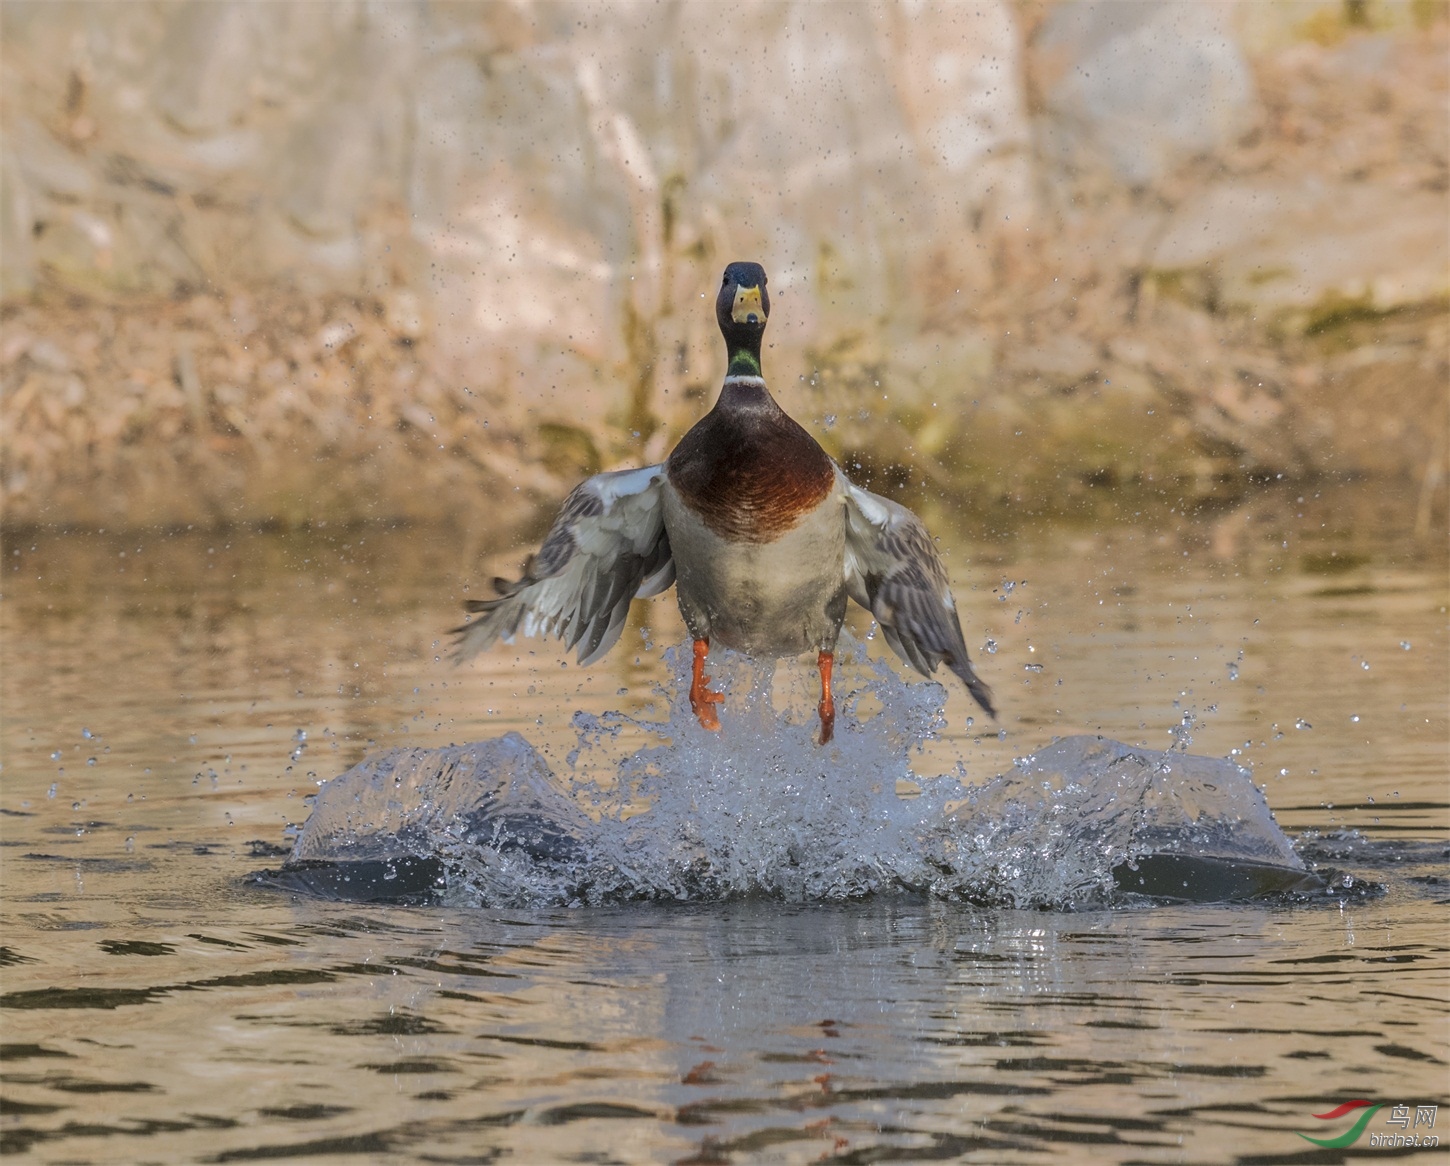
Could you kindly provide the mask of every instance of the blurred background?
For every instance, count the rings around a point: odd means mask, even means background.
[[[1445,0],[1166,0],[801,3],[645,3],[207,2],[5,2],[0,184],[0,476],[6,525],[308,524],[415,518],[504,532],[532,524],[583,473],[660,458],[713,400],[725,363],[710,304],[723,264],[739,258],[766,264],[774,303],[765,370],[779,399],[864,481],[889,492],[937,498],[991,526],[1112,505],[1235,506],[1266,482],[1347,482],[1422,538],[1443,530],[1446,508],[1450,143]]]

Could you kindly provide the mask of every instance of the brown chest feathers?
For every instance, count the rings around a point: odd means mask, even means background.
[[[734,542],[769,543],[784,535],[828,496],[835,481],[834,465],[819,444],[778,406],[764,389],[741,391],[744,386],[727,386],[716,406],[689,431],[667,460],[668,480],[688,508],[717,536]]]

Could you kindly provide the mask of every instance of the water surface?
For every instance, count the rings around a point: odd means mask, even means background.
[[[947,696],[946,725],[911,760],[918,773],[1008,771],[1015,759],[1064,734],[1097,733],[1248,764],[1309,862],[1353,872],[1384,889],[1320,905],[1155,906],[1113,911],[1020,911],[878,896],[852,905],[768,901],[531,911],[361,905],[280,894],[247,883],[251,870],[278,864],[319,782],[379,748],[471,742],[514,730],[563,771],[578,742],[574,712],[662,718],[663,649],[682,637],[669,597],[641,607],[609,659],[583,671],[539,642],[499,650],[460,670],[446,663],[446,639],[469,578],[487,579],[467,534],[364,528],[275,532],[9,535],[3,548],[3,1146],[38,1161],[1335,1161],[1296,1135],[1348,1127],[1310,1117],[1354,1097],[1414,1106],[1445,1101],[1447,958],[1447,566],[1399,517],[1414,506],[1353,496],[1269,496],[1251,507],[1184,519],[1176,513],[1092,528],[1055,523],[994,537],[959,531],[944,538],[970,647],[1005,710],[987,725],[959,689]]]

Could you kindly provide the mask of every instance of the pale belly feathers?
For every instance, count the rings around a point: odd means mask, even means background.
[[[675,565],[679,607],[692,637],[754,655],[783,656],[834,647],[844,615],[846,600],[844,573],[845,537],[844,502],[836,489],[823,504],[782,535],[767,543],[733,543],[720,538],[689,514],[668,481],[663,487],[664,521]]]

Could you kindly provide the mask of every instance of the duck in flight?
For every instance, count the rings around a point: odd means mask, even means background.
[[[971,666],[944,566],[918,517],[899,504],[854,486],[817,442],[775,402],[763,379],[759,351],[769,312],[766,274],[758,263],[736,262],[727,266],[716,302],[716,317],[728,348],[729,367],[717,402],[661,464],[591,476],[571,491],[538,551],[525,560],[519,580],[494,579],[495,598],[466,601],[466,609],[478,617],[455,630],[460,661],[515,635],[557,634],[588,665],[609,650],[621,634],[632,598],[657,595],[674,583],[680,611],[694,643],[690,704],[704,729],[718,731],[721,694],[711,690],[704,667],[712,643],[756,656],[781,657],[816,651],[821,681],[821,744],[832,739],[835,715],[832,687],[834,652],[849,598],[870,611],[896,654],[925,676],[945,662],[982,708],[995,717],[991,692]]]

